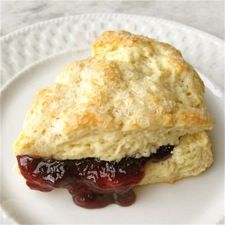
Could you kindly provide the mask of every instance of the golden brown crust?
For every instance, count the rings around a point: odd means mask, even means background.
[[[121,30],[122,31],[106,31],[102,33],[94,43],[92,47],[92,56],[101,55],[103,51],[107,51],[110,52],[115,51],[120,48],[132,47],[137,46],[143,50],[147,50],[150,56],[155,55],[153,54],[158,54],[158,51],[163,50],[163,51],[159,53],[161,54],[171,54],[175,57],[182,57],[181,52],[176,49],[170,45],[166,43],[160,42],[142,35],[135,35],[125,31]],[[165,52],[164,49],[165,49],[167,50]]]
[[[124,31],[109,31],[102,34],[93,45],[93,53],[91,57],[81,61],[72,63],[64,68],[52,86],[45,88],[38,92],[25,120],[23,129],[14,146],[16,154],[27,154],[60,159],[77,159],[85,157],[96,157],[106,160],[119,160],[126,156],[147,156],[156,150],[160,145],[169,144],[177,144],[180,136],[212,128],[212,123],[204,103],[204,86],[195,70],[182,58],[181,53],[171,46],[146,37],[131,34]]]

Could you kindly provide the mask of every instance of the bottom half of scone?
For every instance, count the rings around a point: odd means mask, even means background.
[[[211,142],[206,131],[193,134],[189,134],[180,138],[179,142],[176,146],[168,145],[162,146],[157,149],[156,153],[152,154],[148,157],[142,157],[138,158],[126,157],[119,161],[105,161],[95,158],[87,158],[76,160],[59,160],[38,158],[34,158],[27,155],[17,155],[18,163],[21,173],[24,177],[28,186],[32,189],[43,191],[50,191],[56,188],[66,188],[72,196],[75,203],[81,207],[90,208],[100,208],[112,203],[116,203],[122,206],[127,206],[132,204],[135,200],[135,194],[132,189],[134,186],[139,185],[162,182],[172,183],[180,179],[190,176],[195,176],[206,170],[213,163],[213,158],[211,148]]]

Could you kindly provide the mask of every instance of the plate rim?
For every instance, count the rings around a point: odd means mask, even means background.
[[[157,23],[157,22],[167,24],[173,25],[176,27],[194,32],[195,33],[214,42],[218,45],[220,45],[224,47],[225,43],[225,40],[222,39],[211,34],[193,27],[173,20],[168,20],[163,18],[151,16],[144,16],[136,14],[116,13],[83,13],[85,14],[81,14],[69,16],[64,16],[51,19],[38,22],[18,29],[7,34],[1,37],[0,38],[0,43],[3,44],[3,43],[12,39],[21,34],[42,26],[48,24],[54,24],[58,22],[72,20],[76,18],[90,18],[88,19],[99,17],[103,17],[114,18],[118,17],[131,18],[136,18],[142,20],[152,20]],[[16,77],[25,70],[31,66],[44,60],[56,56],[61,53],[63,54],[69,51],[67,50],[68,51],[64,51],[50,55],[44,58],[45,59],[38,60],[33,63],[26,66],[21,70],[14,74],[11,78],[7,80],[5,84],[0,87],[0,94],[9,84],[9,83],[13,81],[15,77]]]
[[[215,39],[213,40],[223,45],[225,42],[225,40],[222,39],[214,35],[191,26],[178,22],[174,20],[167,19],[154,16],[149,16],[145,15],[145,16],[137,14],[116,13],[83,13],[81,14],[74,15],[68,16],[64,16],[38,22],[29,25],[24,27],[19,28],[1,37],[0,38],[1,41],[6,41],[9,39],[14,37],[14,36],[19,34],[30,30],[36,27],[37,27],[50,23],[54,23],[59,22],[65,20],[71,20],[74,18],[83,18],[88,17],[88,18],[101,16],[102,17],[116,17],[137,18],[147,20],[152,19],[152,20],[171,24],[191,30],[205,36],[206,37],[210,39]]]

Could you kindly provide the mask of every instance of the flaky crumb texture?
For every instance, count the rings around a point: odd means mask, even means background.
[[[148,156],[160,146],[168,144],[178,145],[181,136],[192,134],[211,129],[212,123],[207,111],[204,101],[204,86],[196,71],[183,58],[180,52],[170,45],[142,36],[134,35],[124,31],[107,31],[100,35],[92,47],[92,56],[84,60],[72,63],[65,67],[57,77],[54,84],[41,90],[37,93],[33,103],[26,116],[23,129],[14,145],[15,153],[21,155],[40,156],[44,158],[67,159],[79,159],[89,157],[95,157],[105,160],[119,160],[124,157],[129,156],[133,157]]]

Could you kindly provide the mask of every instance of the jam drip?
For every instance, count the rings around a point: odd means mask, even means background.
[[[49,159],[33,158],[29,156],[17,156],[18,165],[23,176],[25,177],[27,185],[32,189],[48,192],[56,188],[66,188],[72,196],[75,204],[85,208],[100,208],[112,203],[118,204],[122,206],[128,206],[135,202],[135,194],[131,188],[141,181],[144,175],[146,162],[151,162],[155,163],[166,159],[171,156],[171,152],[175,146],[167,145],[159,148],[156,153],[150,155],[150,157],[132,158],[128,157],[123,159],[118,162],[114,161],[105,161],[94,158],[89,158],[78,160],[59,160]]]

